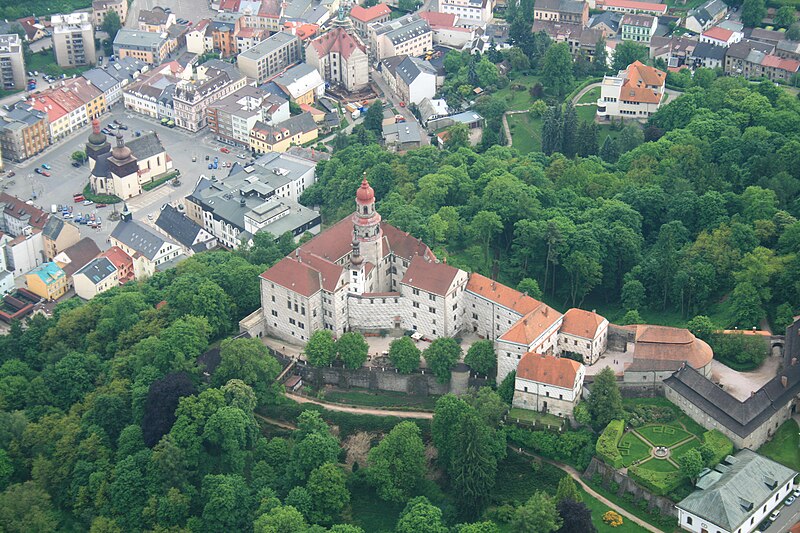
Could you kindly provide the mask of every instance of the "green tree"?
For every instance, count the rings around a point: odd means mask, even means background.
[[[633,41],[622,41],[615,49],[613,61],[613,69],[617,71],[626,69],[631,64],[637,61],[645,63],[649,57],[649,51],[647,47]]]
[[[516,372],[512,371],[506,375],[500,384],[497,390],[498,394],[505,404],[511,405],[512,403],[515,387]]]
[[[702,315],[698,315],[691,319],[686,326],[695,336],[703,340],[708,341],[712,333],[717,329],[709,317]]]
[[[93,519],[88,533],[123,533],[122,528],[117,524],[115,520],[101,516]]]
[[[443,384],[449,382],[451,375],[451,369],[461,358],[462,350],[458,342],[451,338],[442,337],[434,340],[423,353],[428,368],[433,372],[436,377],[438,382]]]
[[[574,81],[572,66],[572,58],[567,43],[559,43],[550,46],[544,56],[541,71],[542,81],[546,87],[552,90],[558,97],[562,97],[569,89]]]
[[[694,484],[694,482],[699,474],[705,467],[705,463],[699,450],[695,449],[690,449],[678,458],[678,462],[680,465],[680,471],[690,479]]]
[[[314,432],[307,435],[294,445],[291,451],[290,469],[293,479],[299,482],[304,482],[313,470],[327,463],[336,463],[340,450],[338,441],[332,435]]]
[[[364,118],[364,125],[366,129],[373,132],[378,137],[382,136],[383,124],[383,103],[377,98],[368,109]]]
[[[608,70],[608,54],[606,48],[606,43],[605,39],[602,35],[595,45],[595,53],[593,59],[593,70],[596,75],[600,75],[605,74]]]
[[[594,382],[591,388],[591,393],[587,401],[587,406],[592,420],[592,424],[596,431],[602,430],[611,420],[620,419],[623,415],[622,400],[621,396],[614,372],[610,367],[606,367],[597,374]]]
[[[213,381],[216,386],[220,386],[232,379],[237,379],[252,387],[261,405],[273,397],[273,384],[275,379],[281,371],[281,366],[264,345],[259,338],[243,339],[228,339],[223,341],[220,347],[220,363],[213,375]]]
[[[316,331],[312,334],[307,342],[304,350],[308,361],[312,366],[319,367],[329,366],[335,358],[336,354],[336,345],[331,331],[326,329]]]
[[[462,419],[469,413],[475,410],[462,399],[448,393],[437,400],[431,425],[431,431],[433,442],[437,449],[440,464],[447,467],[450,463],[456,448],[456,442],[459,438],[458,432]]]
[[[517,284],[517,290],[535,299],[540,300],[543,296],[542,292],[537,281],[531,278],[524,278]]]
[[[312,502],[312,511],[309,519],[313,522],[327,525],[337,520],[350,501],[350,493],[347,488],[345,475],[340,467],[332,463],[326,463],[311,472],[306,487]]]
[[[537,491],[527,502],[517,508],[512,523],[513,530],[520,533],[550,533],[559,529],[562,524],[562,520],[556,508],[555,501],[548,495],[541,491]]]
[[[270,511],[259,516],[255,521],[253,525],[254,533],[295,533],[307,531],[308,526],[303,515],[295,508],[289,505],[276,507]]]
[[[468,394],[461,397],[474,408],[479,417],[491,427],[498,427],[503,417],[507,410],[507,406],[498,393],[488,386],[484,386],[477,389],[471,389]]]
[[[609,163],[615,163],[619,157],[620,153],[618,144],[616,139],[610,136],[607,136],[604,141],[602,146],[599,152],[600,157],[605,161]]]
[[[504,229],[502,219],[495,211],[481,210],[473,218],[470,224],[469,229],[470,233],[482,244],[484,265],[488,267],[490,260],[490,244],[494,238]]]
[[[369,346],[362,335],[357,332],[348,332],[343,334],[336,342],[336,350],[338,358],[343,362],[346,368],[354,369],[358,369],[366,362],[368,354]]]
[[[249,488],[244,478],[238,475],[208,475],[203,478],[202,485],[201,498],[203,507],[202,514],[203,531],[222,533],[232,531],[240,531],[246,529],[250,516],[252,500]]]
[[[466,125],[461,123],[457,123],[446,130],[447,132],[447,137],[444,143],[445,150],[456,151],[461,148],[467,148],[470,146],[469,131]]]
[[[637,309],[632,309],[627,311],[620,321],[621,325],[642,324],[643,320],[639,313]]]
[[[423,496],[419,496],[409,501],[400,516],[395,531],[397,533],[448,533],[449,529],[443,522],[441,509],[431,504],[429,500]]]
[[[560,533],[596,533],[597,529],[592,522],[591,510],[584,503],[569,499],[565,499],[558,502],[557,507],[558,512],[562,520],[562,525],[557,531]]]
[[[737,284],[730,299],[730,305],[734,315],[736,324],[740,327],[747,328],[758,327],[760,320],[765,317],[765,312],[762,306],[762,300],[758,290],[751,282],[743,282]]]
[[[58,519],[51,503],[50,495],[31,480],[24,483],[12,485],[0,494],[0,528],[9,533],[20,533],[39,532],[44,533],[57,531],[58,525]]]
[[[389,352],[389,358],[392,364],[397,368],[399,372],[406,374],[410,373],[419,368],[421,352],[410,337],[404,336],[391,341]]]
[[[499,526],[493,522],[489,521],[482,522],[478,522],[470,524],[460,524],[455,526],[454,533],[500,533]]]
[[[121,21],[117,13],[112,10],[108,10],[101,26],[102,31],[108,34],[109,40],[113,42],[118,32],[122,26]]]
[[[742,5],[741,18],[742,23],[747,27],[759,27],[767,13],[766,6],[764,0],[744,0]]]
[[[76,151],[71,154],[71,159],[76,162],[79,163],[84,163],[87,159],[86,153],[83,151]]]
[[[787,39],[794,41],[800,41],[800,23],[793,23],[788,29],[785,34]]]
[[[369,468],[367,472],[367,478],[370,484],[374,486],[380,498],[390,501],[403,502],[408,500],[425,474],[425,447],[422,441],[419,428],[414,422],[406,421],[395,426],[368,455]]]
[[[558,485],[555,497],[556,503],[559,503],[566,499],[581,503],[582,498],[574,481],[571,476],[567,475],[560,479]]]
[[[622,288],[621,301],[624,308],[628,310],[638,309],[642,307],[645,302],[646,295],[644,285],[637,279],[626,281]]]
[[[463,361],[477,372],[484,375],[488,376],[494,373],[497,362],[497,358],[494,349],[493,341],[486,339],[479,340],[471,345]]]

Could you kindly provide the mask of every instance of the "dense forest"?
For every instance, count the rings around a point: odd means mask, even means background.
[[[561,308],[568,306],[596,307],[612,319],[634,321],[640,317],[682,325],[695,315],[709,315],[716,327],[757,327],[767,318],[778,331],[783,329],[797,310],[800,290],[800,101],[777,85],[724,77],[693,88],[654,114],[643,133],[632,131],[616,159],[536,153],[521,156],[511,148],[492,145],[479,153],[463,145],[443,151],[429,146],[397,156],[354,136],[349,144],[317,167],[319,181],[303,194],[304,203],[321,205],[326,221],[335,221],[351,212],[353,194],[364,171],[375,190],[383,219],[423,239],[451,263],[492,276],[543,298]]]

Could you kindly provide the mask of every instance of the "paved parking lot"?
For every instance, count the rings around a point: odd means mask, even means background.
[[[101,249],[109,248],[107,241],[115,223],[105,223],[115,207],[99,208],[74,204],[72,200],[73,194],[82,191],[88,182],[89,171],[88,164],[76,169],[72,166],[70,157],[73,152],[83,149],[92,127],[87,126],[69,139],[49,148],[46,152],[19,165],[6,163],[6,170],[17,173],[13,178],[4,177],[1,183],[5,192],[33,202],[44,210],[50,211],[52,203],[73,205],[73,212],[92,213],[101,216],[104,222],[101,229],[93,229],[88,226],[79,225],[82,235],[92,237]],[[101,122],[104,126],[117,118],[130,128],[122,132],[126,140],[133,138],[135,131],[156,131],[173,162],[173,168],[181,171],[181,186],[175,187],[168,183],[129,201],[128,205],[135,218],[149,223],[148,214],[154,218],[162,205],[166,203],[178,204],[194,187],[201,174],[210,174],[206,167],[205,154],[227,162],[242,161],[234,156],[244,150],[234,150],[229,154],[220,153],[220,149],[223,145],[216,141],[208,131],[192,134],[182,130],[163,127],[155,121],[126,112],[122,107],[118,106],[112,114],[103,116]],[[36,174],[33,170],[44,163],[50,164],[51,177],[46,177]],[[221,178],[228,170],[219,168],[216,175]],[[114,138],[109,138],[110,143],[114,144]],[[192,157],[196,157],[197,161],[192,163]]]
[[[195,23],[204,18],[212,18],[217,12],[211,9],[209,3],[205,0],[135,0],[131,5],[129,9],[125,27],[130,28],[136,28],[138,25],[138,15],[140,9],[151,10],[156,6],[164,8],[170,8],[177,18],[183,18]]]

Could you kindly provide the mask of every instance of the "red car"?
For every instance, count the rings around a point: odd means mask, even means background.
[[[41,173],[42,175],[46,177],[50,177],[51,175],[51,173],[50,172],[46,170],[42,170]]]
[[[107,204],[101,203],[96,205],[97,208],[103,208],[107,207]]]
[[[86,199],[85,198],[83,194],[75,194],[73,197],[73,201],[76,203],[82,202]]]
[[[227,153],[226,154],[230,153],[230,150],[228,148],[224,147],[219,150],[223,153]]]

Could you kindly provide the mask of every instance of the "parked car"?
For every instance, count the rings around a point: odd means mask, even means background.
[[[213,168],[213,163],[208,163],[208,165],[207,165],[209,170]]]
[[[789,496],[784,502],[785,505],[788,506],[792,505],[796,498],[793,496]]]
[[[108,129],[113,130],[117,128],[117,125],[113,123],[108,123],[106,127]]]
[[[86,199],[83,201],[83,205],[88,206],[88,205],[92,205],[94,202],[90,200]]]
[[[122,124],[117,127],[119,128],[117,129],[126,131],[130,128],[129,127],[123,124]]]
[[[800,497],[800,488],[798,488],[793,491],[792,495],[796,498]],[[9,175],[10,177],[10,174]]]
[[[84,201],[85,200],[85,196],[82,194],[76,194],[73,196],[73,200],[75,203],[79,203]]]
[[[774,522],[778,517],[780,514],[780,510],[776,509],[770,514],[769,519]]]
[[[210,156],[208,155],[207,156],[206,154],[205,159],[207,162],[210,158]]]
[[[9,178],[14,177],[16,175],[14,171],[12,171],[7,174],[8,179]]]
[[[118,119],[114,119],[113,122],[118,125],[122,125],[122,122]]]
[[[135,131],[135,134],[134,132],[135,137],[139,137],[141,136],[141,132],[139,131]]]
[[[246,159],[247,156],[244,154],[239,154],[238,153],[237,158],[243,159]]]
[[[230,153],[230,149],[227,148],[227,147],[223,147],[219,150],[223,153]]]
[[[769,520],[766,520],[761,523],[760,523],[758,527],[758,531],[763,532],[767,530],[770,527],[771,523]]]
[[[101,203],[96,205],[97,208],[103,208],[107,207],[107,204],[103,203]]]
[[[51,170],[52,166],[46,163],[43,163],[41,166],[42,168],[47,170]]]
[[[37,168],[34,169],[34,172],[38,174],[42,174],[43,173],[43,169],[37,167]]]
[[[218,163],[215,161],[212,166],[213,169],[218,169]]]
[[[51,173],[50,172],[46,170],[42,170],[40,174],[46,177],[50,177],[51,175]]]
[[[71,163],[73,167],[77,168],[81,167],[81,163],[77,162],[78,161],[74,161]]]
[[[105,135],[111,135],[111,131],[106,128],[104,128],[100,131]]]
[[[192,157],[192,162],[196,162],[197,161],[197,157],[198,156],[194,155]]]

